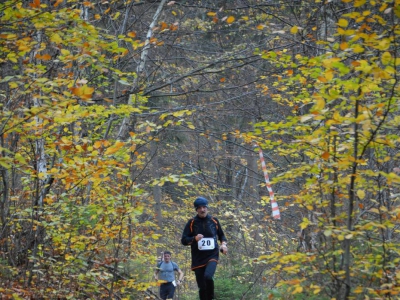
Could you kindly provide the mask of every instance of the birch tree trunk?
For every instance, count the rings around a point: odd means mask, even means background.
[[[140,60],[138,63],[136,71],[137,75],[134,80],[130,89],[131,95],[138,91],[139,79],[144,70],[150,46],[150,40],[153,35],[153,30],[158,20],[164,6],[167,0],[161,0],[159,5],[154,15],[148,31],[146,37],[145,44],[141,54]],[[122,121],[119,131],[118,135],[118,139],[124,139],[127,133],[128,129],[128,125],[130,117],[125,117]],[[135,97],[130,96],[128,101],[128,105],[135,105]]]

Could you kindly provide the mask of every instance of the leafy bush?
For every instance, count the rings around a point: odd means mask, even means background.
[[[249,286],[233,278],[216,278],[215,281],[215,295],[218,300],[237,300],[242,299],[243,294],[245,294],[247,290],[248,292]],[[256,299],[253,295],[249,295],[249,293],[246,297],[246,299]]]

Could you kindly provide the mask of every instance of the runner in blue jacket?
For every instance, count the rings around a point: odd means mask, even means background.
[[[219,257],[219,252],[226,254],[228,250],[227,247],[227,241],[218,219],[208,214],[208,200],[202,197],[198,197],[194,202],[194,206],[198,215],[188,221],[183,232],[181,241],[183,245],[190,245],[192,261],[191,269],[195,272],[196,279],[199,291],[200,300],[210,300],[214,299],[214,282],[213,277],[215,273]],[[218,239],[221,244],[220,248],[218,245]]]

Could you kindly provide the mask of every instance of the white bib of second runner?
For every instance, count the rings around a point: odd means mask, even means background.
[[[198,249],[201,250],[211,250],[215,248],[215,245],[214,238],[202,238],[202,239],[198,241]]]

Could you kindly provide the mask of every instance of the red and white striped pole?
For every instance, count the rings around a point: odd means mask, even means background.
[[[266,186],[269,192],[271,206],[272,208],[272,215],[274,219],[280,219],[280,213],[278,205],[274,197],[274,194],[270,183],[269,178],[266,167],[262,150],[260,146],[256,144],[257,145],[254,146],[259,148],[259,155],[264,176],[266,184]]]

